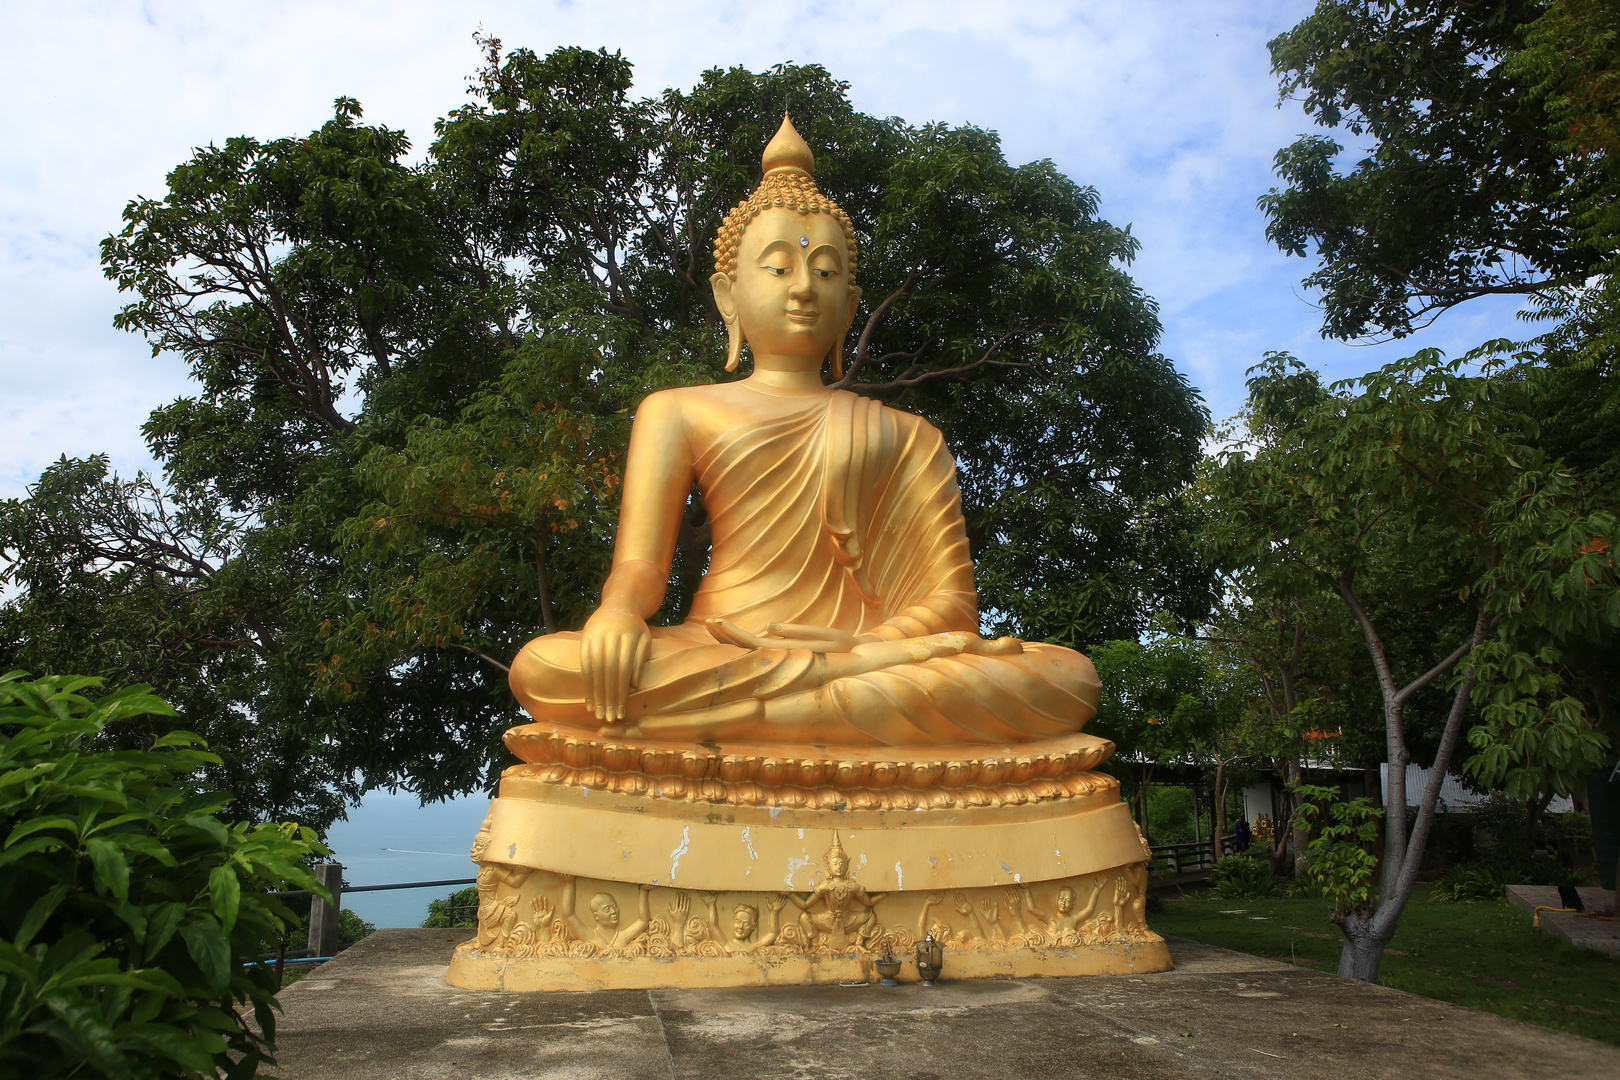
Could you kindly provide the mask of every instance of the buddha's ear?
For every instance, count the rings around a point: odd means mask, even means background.
[[[733,287],[732,278],[726,273],[718,271],[711,276],[710,281],[716,305],[728,331],[728,350],[725,371],[735,371],[739,365],[741,348],[743,339],[735,301],[732,293]]]

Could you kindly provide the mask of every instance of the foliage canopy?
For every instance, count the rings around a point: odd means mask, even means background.
[[[565,47],[545,57],[481,38],[486,56],[468,102],[440,119],[423,162],[410,166],[404,133],[363,123],[359,103],[340,98],[332,119],[302,139],[235,138],[200,151],[170,174],[165,194],[130,202],[122,231],[103,244],[105,271],[131,298],[116,322],[189,365],[198,390],[154,412],[145,429],[164,479],[108,477],[105,460],[62,461],[23,499],[0,507],[5,580],[22,591],[0,610],[0,654],[21,667],[91,670],[159,685],[219,748],[246,814],[328,820],[365,786],[405,784],[429,800],[480,787],[500,758],[497,735],[519,716],[505,684],[505,663],[535,632],[582,625],[606,573],[629,418],[651,390],[723,379],[724,337],[707,285],[710,241],[724,212],[758,180],[760,151],[787,106],[818,154],[818,182],[856,221],[867,309],[856,317],[843,385],[928,417],[956,452],[986,631],[1078,644],[1135,636],[1159,610],[1186,624],[1208,608],[1210,582],[1185,539],[1192,522],[1181,498],[1208,424],[1201,400],[1158,349],[1157,309],[1125,272],[1137,241],[1098,216],[1098,196],[1043,162],[1009,165],[993,132],[865,116],[850,105],[846,86],[815,65],[707,71],[694,88],[635,98],[622,56]],[[663,621],[679,620],[707,560],[706,515],[694,497],[684,518]]]

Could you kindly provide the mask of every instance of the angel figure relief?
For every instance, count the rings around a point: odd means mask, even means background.
[[[865,946],[874,941],[881,932],[874,908],[887,894],[868,894],[865,887],[847,877],[849,861],[835,832],[833,842],[825,856],[829,876],[817,884],[807,899],[793,893],[782,893],[783,898],[801,910],[800,922],[807,942],[840,952],[852,944]],[[818,912],[813,910],[819,903],[825,910]]]

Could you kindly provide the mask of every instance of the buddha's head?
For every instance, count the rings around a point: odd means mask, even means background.
[[[619,922],[619,909],[617,903],[611,895],[605,892],[599,892],[593,896],[590,902],[590,907],[595,923],[600,927],[611,930],[617,929]]]
[[[1074,890],[1067,885],[1059,889],[1056,902],[1059,914],[1067,915],[1073,910],[1075,897]]]
[[[744,941],[752,938],[757,927],[758,921],[758,909],[750,905],[743,904],[736,906],[732,930],[735,940]]]
[[[842,377],[842,347],[861,292],[855,284],[856,244],[849,216],[818,189],[812,177],[814,156],[787,116],[762,156],[763,178],[752,194],[732,209],[721,226],[715,244],[716,271],[711,278],[716,303],[728,330],[727,371],[736,369],[745,339],[758,359],[765,355],[818,368],[831,351],[835,379]]]

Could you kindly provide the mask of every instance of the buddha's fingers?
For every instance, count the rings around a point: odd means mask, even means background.
[[[767,630],[780,637],[775,647],[806,648],[823,652],[846,652],[851,650],[860,642],[855,636],[831,627],[801,624],[767,623]]]
[[[616,676],[612,685],[613,697],[610,719],[621,720],[625,717],[625,709],[632,672],[632,663],[638,654],[638,642],[628,635],[620,639],[618,651]]]
[[[598,720],[603,719],[600,708],[602,697],[600,686],[601,660],[601,641],[596,635],[587,635],[581,645],[581,672],[586,707]]]
[[[1005,636],[990,640],[975,637],[969,641],[964,651],[974,654],[994,656],[1023,654],[1024,644],[1020,639]]]
[[[639,689],[641,685],[641,678],[650,654],[651,638],[649,634],[640,638],[635,650],[630,667],[629,678],[629,687]]]
[[[617,635],[613,635],[603,642],[603,674],[601,674],[601,696],[596,703],[601,712],[598,718],[604,721],[617,721],[619,717],[619,702],[614,692],[619,686],[619,642],[625,639]]]
[[[706,626],[710,633],[718,642],[752,649],[778,647],[770,644],[765,639],[744,630],[729,620],[723,619],[706,620]]]

